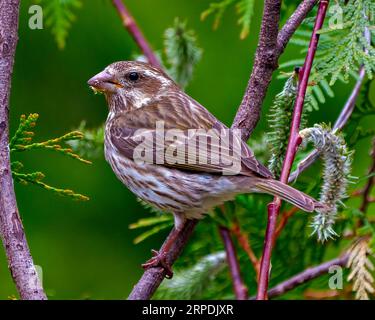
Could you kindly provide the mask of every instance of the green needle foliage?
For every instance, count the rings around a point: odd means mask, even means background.
[[[46,18],[46,26],[50,28],[52,33],[59,48],[61,49],[65,48],[66,40],[70,28],[75,19],[74,11],[82,6],[81,0],[38,0],[43,6],[44,11],[44,15]]]
[[[195,299],[199,299],[205,291],[215,279],[218,274],[225,268],[226,255],[224,251],[219,251],[203,257],[193,266],[187,269],[177,271],[171,281],[164,281],[154,297],[156,299],[176,299],[176,297],[186,300]]]
[[[12,159],[16,153],[21,152],[40,149],[49,150],[63,154],[86,164],[92,163],[82,158],[70,148],[64,148],[61,144],[71,141],[83,139],[83,134],[77,130],[66,134],[60,137],[41,142],[33,142],[34,132],[34,128],[39,117],[39,115],[35,113],[28,116],[22,115],[20,119],[20,123],[18,128],[11,140],[9,146]],[[26,185],[30,183],[52,192],[58,195],[69,197],[75,200],[86,201],[90,199],[88,197],[77,193],[69,189],[63,189],[50,186],[42,181],[46,177],[43,173],[38,171],[30,173],[21,172],[24,167],[22,163],[18,161],[12,161],[11,166],[14,180],[23,184]]]
[[[183,22],[176,18],[172,27],[168,28],[165,32],[164,39],[165,51],[168,68],[168,72],[171,77],[184,88],[185,88],[192,78],[194,68],[200,60],[202,56],[202,50],[197,43],[197,38],[193,30],[187,30],[187,22]]]
[[[245,39],[249,35],[251,22],[254,11],[255,0],[224,0],[216,2],[210,3],[209,8],[202,12],[201,17],[202,20],[205,20],[208,16],[213,15],[214,19],[213,28],[216,29],[218,28],[224,14],[227,9],[233,5],[235,5],[238,16],[238,23],[241,27],[240,38]]]

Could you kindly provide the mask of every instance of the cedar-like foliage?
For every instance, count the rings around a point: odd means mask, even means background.
[[[43,5],[44,11],[44,15],[46,18],[46,26],[50,28],[52,33],[59,48],[61,49],[65,48],[66,40],[70,28],[75,19],[74,11],[82,6],[81,0],[38,0]]]
[[[183,22],[176,18],[174,22],[174,25],[166,30],[164,36],[165,40],[164,41],[165,51],[168,68],[168,72],[175,81],[180,84],[182,88],[185,88],[192,78],[194,68],[201,58],[202,54],[202,50],[197,43],[197,38],[193,30],[187,30],[187,22]]]
[[[353,289],[356,293],[356,299],[361,300],[369,300],[369,295],[375,292],[374,285],[373,287],[374,279],[371,274],[374,270],[374,266],[370,258],[373,254],[369,246],[369,239],[366,237],[357,240],[352,246],[349,251],[349,259],[347,264],[351,271],[348,277],[348,281],[353,281]]]
[[[70,132],[60,137],[51,139],[41,142],[33,142],[34,132],[34,128],[39,117],[39,115],[35,113],[28,116],[22,115],[20,119],[20,123],[18,128],[11,140],[9,146],[12,159],[13,159],[17,152],[23,152],[31,150],[48,150],[62,154],[77,160],[86,164],[90,164],[91,162],[82,158],[70,148],[63,147],[62,144],[71,141],[79,140],[83,138],[83,134],[81,132],[77,131]],[[58,195],[69,197],[75,200],[85,201],[90,199],[88,197],[77,193],[69,189],[64,189],[53,187],[42,181],[45,177],[43,173],[39,171],[28,173],[22,172],[23,164],[19,161],[12,161],[11,165],[13,177],[16,181],[26,185],[31,183]]]

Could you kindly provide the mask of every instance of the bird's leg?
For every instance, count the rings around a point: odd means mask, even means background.
[[[170,264],[167,260],[167,255],[173,245],[178,238],[180,234],[183,229],[183,226],[186,219],[180,220],[181,217],[175,215],[175,225],[172,230],[168,237],[159,251],[155,250],[151,250],[153,257],[141,265],[145,269],[156,267],[161,267],[165,270],[167,279],[171,279],[173,276],[173,272]]]

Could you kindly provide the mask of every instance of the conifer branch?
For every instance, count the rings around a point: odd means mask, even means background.
[[[237,300],[248,300],[248,292],[247,288],[244,283],[241,276],[239,264],[237,257],[236,250],[233,243],[229,229],[221,225],[219,228],[220,235],[223,241],[226,253],[227,260],[232,279],[233,286],[235,295]]]
[[[304,65],[300,71],[300,80],[293,115],[289,140],[280,178],[281,182],[287,183],[291,168],[294,161],[297,150],[302,141],[301,137],[299,135],[299,131],[307,88],[313,62],[316,53],[319,37],[318,31],[322,28],[329,2],[329,0],[321,0],[317,14],[314,27]],[[267,299],[267,292],[269,277],[270,264],[274,238],[277,225],[277,219],[281,205],[281,198],[275,197],[273,202],[268,205],[268,222],[266,232],[264,248],[261,263],[259,282],[257,295],[257,299],[262,300]]]
[[[18,209],[14,190],[10,160],[9,143],[9,100],[11,84],[11,77],[13,69],[15,51],[18,39],[19,0],[2,0],[0,3],[0,233],[5,250],[10,271],[18,291],[21,299],[30,300],[43,300],[47,299],[36,271],[26,238],[24,230]]]
[[[121,18],[124,26],[128,31],[133,38],[136,43],[151,65],[161,68],[161,65],[157,57],[134,19],[129,11],[123,3],[122,0],[112,0],[113,4]]]
[[[369,300],[369,294],[374,293],[375,291],[374,286],[373,288],[374,279],[371,273],[374,269],[374,266],[372,262],[369,257],[373,255],[369,242],[370,242],[370,237],[366,236],[365,237],[359,238],[352,246],[349,250],[349,256],[347,266],[351,271],[348,277],[348,281],[353,281],[353,291],[356,291],[355,298],[358,300]]]

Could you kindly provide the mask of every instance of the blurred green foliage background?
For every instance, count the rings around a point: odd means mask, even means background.
[[[35,263],[42,267],[44,286],[50,299],[125,299],[142,272],[140,264],[150,257],[150,249],[159,247],[167,232],[161,233],[136,246],[132,242],[139,232],[127,229],[129,224],[149,214],[136,200],[134,196],[118,181],[103,157],[88,166],[63,156],[45,151],[35,151],[18,155],[25,165],[25,169],[30,171],[41,170],[47,174],[46,182],[56,186],[69,188],[89,196],[91,200],[87,202],[74,202],[33,186],[16,185],[18,203]],[[131,59],[138,53],[137,48],[125,30],[110,0],[85,0],[82,8],[76,10],[77,19],[72,26],[64,51],[58,49],[49,30],[29,30],[28,25],[28,8],[34,1],[26,0],[21,3],[20,28],[11,95],[11,132],[15,132],[20,114],[40,113],[36,139],[41,140],[57,136],[76,128],[84,119],[89,127],[95,127],[105,120],[108,110],[103,96],[93,96],[86,83],[89,78],[114,61]],[[222,121],[229,125],[233,119],[247,83],[257,42],[257,38],[262,10],[261,2],[257,2],[249,36],[244,40],[239,39],[240,29],[237,24],[234,9],[227,13],[218,31],[212,31],[212,18],[200,22],[200,15],[208,6],[211,0],[154,0],[128,0],[126,3],[154,48],[160,50],[163,46],[163,31],[172,24],[175,17],[187,19],[189,27],[195,30],[204,53],[187,92],[205,106]],[[318,121],[333,122],[351,90],[351,85],[336,84],[334,88],[336,96],[311,115],[311,123]],[[4,253],[0,253],[0,300],[16,294],[7,266]],[[363,176],[369,162],[368,151],[371,141],[367,139],[360,142],[356,151],[354,165],[354,175]],[[274,96],[282,89],[283,81],[276,79],[277,71],[264,104],[263,115],[265,115]],[[299,48],[290,46],[280,61],[299,56]],[[253,136],[258,137],[267,127],[264,116]],[[319,170],[319,165],[315,165],[311,170]],[[374,125],[369,118],[368,127]]]

